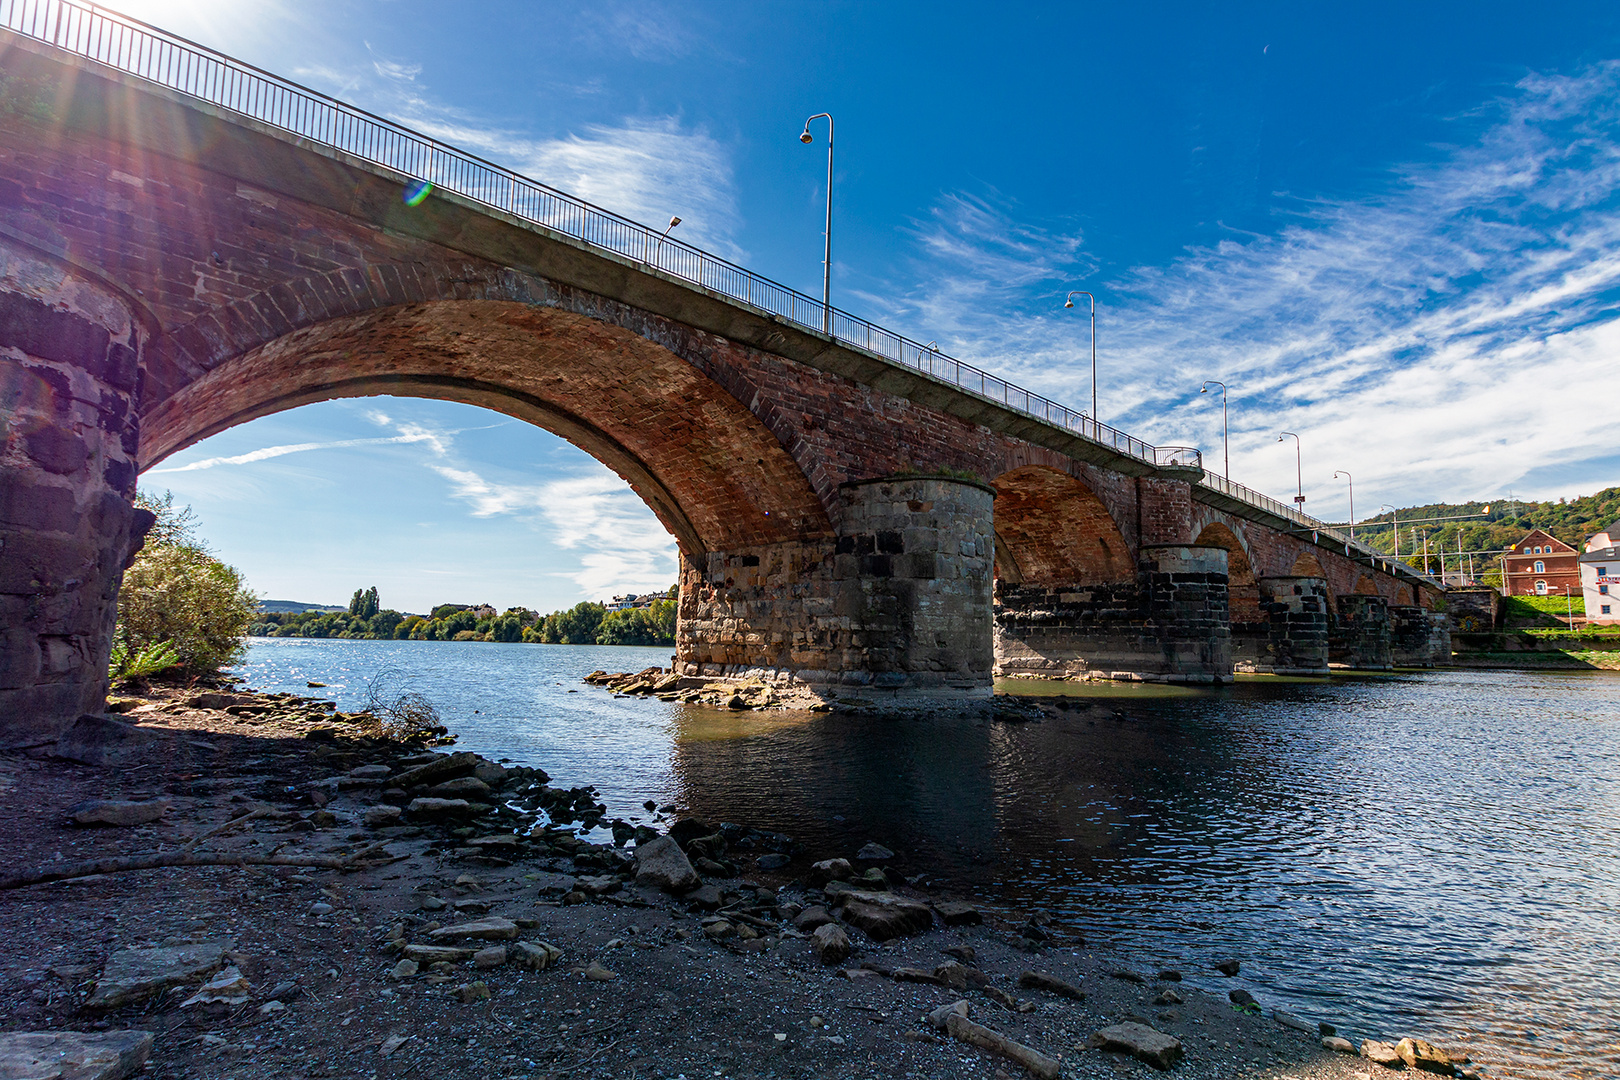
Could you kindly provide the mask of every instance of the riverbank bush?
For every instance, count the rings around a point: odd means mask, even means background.
[[[112,678],[134,678],[176,668],[191,676],[210,676],[241,659],[258,600],[237,569],[212,556],[196,534],[194,516],[188,507],[176,507],[169,492],[157,499],[140,493],[135,503],[158,517],[144,545],[125,574],[119,595]]]

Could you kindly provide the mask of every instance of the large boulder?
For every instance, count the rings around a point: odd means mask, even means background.
[[[636,848],[636,880],[638,884],[653,885],[672,893],[685,893],[699,886],[702,881],[679,846],[670,836],[661,836]]]

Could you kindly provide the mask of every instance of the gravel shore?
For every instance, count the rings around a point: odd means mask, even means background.
[[[673,863],[695,865],[702,886],[672,893],[632,852],[655,850],[653,834],[620,825],[620,847],[585,842],[556,821],[599,822],[590,794],[529,770],[370,737],[326,706],[289,696],[155,690],[125,703],[121,725],[91,725],[61,746],[0,755],[1,841],[8,852],[0,910],[0,1046],[20,1032],[152,1033],[144,1075],[167,1077],[864,1077],[953,1078],[1035,1075],[1149,1077],[1166,1064],[1177,1077],[1365,1078],[1384,1071],[1367,1058],[1328,1050],[1316,1025],[1230,1001],[1243,974],[1153,972],[1086,944],[1084,928],[963,898],[924,895],[884,869],[881,852],[811,852],[746,828],[664,819],[683,848],[657,840]],[[17,879],[112,869],[77,864],[147,856],[173,861],[256,860],[256,865],[171,865],[20,885]],[[965,1001],[967,1020],[928,1015]],[[1034,1052],[1022,1065],[1009,1043]]]

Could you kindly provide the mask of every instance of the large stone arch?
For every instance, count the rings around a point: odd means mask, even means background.
[[[1023,465],[995,477],[996,575],[1008,584],[1050,587],[1108,584],[1135,580],[1136,569],[1129,546],[1105,504],[1087,485],[1068,473],[1042,465]]]
[[[829,515],[803,472],[763,422],[722,386],[658,343],[620,326],[564,309],[505,300],[473,299],[401,305],[328,320],[301,328],[221,362],[168,394],[143,416],[139,458],[142,470],[202,438],[254,418],[319,400],[386,394],[439,398],[487,407],[544,427],[585,450],[626,479],[675,537],[686,556],[831,537]]]

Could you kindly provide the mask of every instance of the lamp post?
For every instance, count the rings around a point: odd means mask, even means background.
[[[1388,509],[1391,513],[1394,526],[1394,555],[1398,561],[1400,557],[1399,542],[1398,510],[1389,504],[1381,504],[1379,510]]]
[[[1572,600],[1571,587],[1567,582],[1564,586],[1566,594],[1566,620],[1571,629],[1573,629]]]
[[[1095,334],[1095,298],[1092,293],[1084,291],[1070,291],[1066,297],[1065,308],[1074,308],[1073,298],[1078,295],[1086,296],[1090,302],[1091,369],[1092,397],[1092,405],[1091,416],[1094,421],[1099,420],[1097,404],[1097,380]]]
[[[1226,479],[1230,480],[1228,430],[1227,417],[1227,388],[1225,383],[1217,380],[1206,380],[1200,390],[1200,394],[1207,393],[1209,386],[1219,386],[1221,391],[1223,420],[1223,458],[1225,471],[1224,475]]]
[[[1348,471],[1335,471],[1332,477],[1337,478],[1342,475],[1347,481],[1349,490],[1349,505],[1350,509],[1349,518],[1349,532],[1351,537],[1354,538],[1355,520],[1353,497],[1353,479],[1351,475]]]
[[[811,121],[825,117],[829,124],[827,166],[827,192],[824,255],[824,330],[829,336],[832,332],[832,310],[830,304],[831,231],[832,217],[832,192],[834,172],[834,124],[832,115],[824,112],[807,118],[803,132],[800,137],[802,143],[809,144],[814,141],[809,128]]]
[[[653,265],[657,265],[661,250],[662,245],[672,230],[680,224],[682,219],[678,216],[672,216],[668,225],[659,238],[655,250],[652,261]]]
[[[1302,512],[1305,500],[1302,484],[1302,455],[1299,436],[1295,433],[1283,432],[1278,437],[1277,441],[1282,442],[1288,437],[1293,437],[1296,442],[1297,493],[1294,499],[1298,509]]]

